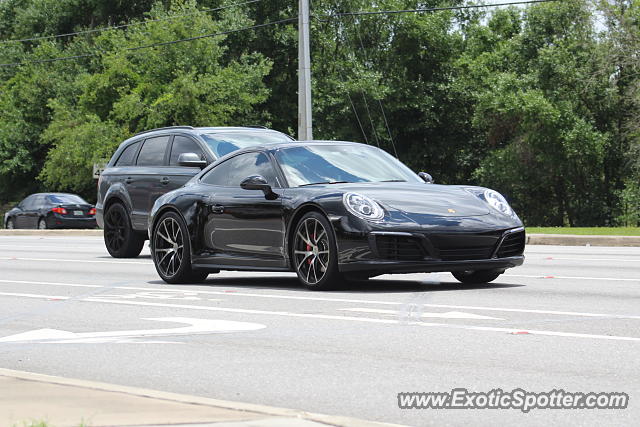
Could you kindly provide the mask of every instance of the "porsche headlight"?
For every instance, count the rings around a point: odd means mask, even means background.
[[[503,214],[509,216],[513,216],[514,212],[513,211],[504,197],[499,193],[493,190],[488,189],[484,191],[484,198],[487,203],[493,208]]]
[[[380,205],[369,197],[355,193],[346,193],[343,197],[343,202],[346,208],[353,214],[358,217],[368,220],[381,220],[384,216],[384,211]]]

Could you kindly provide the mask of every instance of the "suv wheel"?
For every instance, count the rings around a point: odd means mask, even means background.
[[[113,258],[130,258],[137,257],[142,250],[145,239],[135,232],[132,228],[129,216],[125,207],[119,203],[114,203],[107,209],[104,219],[104,240],[108,251]]]
[[[156,270],[160,276],[165,282],[173,284],[182,283],[198,283],[204,281],[208,275],[207,271],[193,270],[191,264],[191,259],[190,238],[187,228],[182,219],[179,215],[173,212],[168,212],[161,217],[153,231],[152,237],[152,256]]]

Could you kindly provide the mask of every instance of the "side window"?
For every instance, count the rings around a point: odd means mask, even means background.
[[[125,148],[118,159],[115,166],[130,166],[134,164],[134,157],[139,145],[138,140]]]
[[[45,196],[43,195],[37,195],[33,200],[33,209],[39,209],[43,207],[45,203],[44,202]]]
[[[246,178],[253,175],[262,175],[272,187],[279,187],[273,167],[268,157],[265,153],[247,153],[232,158],[217,166],[210,171],[203,177],[202,181],[207,184],[223,186],[239,187],[241,182]]]
[[[162,136],[147,139],[145,140],[138,156],[137,163],[138,166],[160,166],[164,165],[164,159],[166,150],[170,137],[171,136]]]
[[[24,210],[29,210],[34,208],[35,195],[32,195],[23,200],[20,207]]]
[[[178,166],[178,159],[180,154],[187,153],[194,153],[200,156],[201,159],[205,159],[204,154],[197,142],[190,138],[184,136],[176,135],[174,138],[172,145],[169,163],[170,166]]]

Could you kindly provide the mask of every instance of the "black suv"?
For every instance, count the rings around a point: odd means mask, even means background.
[[[250,146],[284,142],[294,140],[289,135],[262,127],[205,127],[175,126],[142,132],[123,142],[116,151],[99,178],[96,208],[96,219],[99,226],[104,229],[104,239],[107,249],[112,256],[117,258],[136,257],[141,252],[144,242],[147,238],[148,215],[156,199],[163,194],[182,186],[207,165],[219,158],[236,150]]]

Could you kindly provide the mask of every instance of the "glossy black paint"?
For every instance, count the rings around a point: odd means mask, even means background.
[[[66,201],[57,202],[51,199],[51,196],[71,196],[78,197],[80,196],[70,195],[63,193],[37,193],[27,197],[4,215],[4,223],[5,229],[10,219],[14,223],[14,228],[27,229],[37,229],[42,219],[46,224],[46,228],[50,229],[63,228],[97,228],[95,216],[88,213],[94,206],[85,202],[81,203],[70,203]],[[67,213],[63,214],[52,211],[55,207],[65,208]]]
[[[225,157],[204,170],[183,187],[159,197],[151,210],[149,229],[150,235],[157,221],[166,211],[175,211],[183,217],[190,233],[193,268],[215,271],[222,269],[229,270],[293,271],[289,253],[297,220],[310,210],[321,212],[329,219],[337,238],[339,271],[370,276],[393,272],[424,272],[511,268],[523,264],[524,228],[517,215],[507,216],[495,210],[470,190],[485,190],[477,187],[449,186],[421,182],[349,183],[289,187],[273,155],[280,147],[276,145],[242,150]],[[270,199],[262,190],[209,185],[199,179],[211,169],[233,156],[257,151],[268,155],[282,185],[270,189],[278,197]],[[350,213],[342,203],[345,192],[357,192],[375,200],[386,210],[382,221],[364,220]],[[503,251],[497,252],[508,235]],[[319,142],[293,144],[315,144]]]

